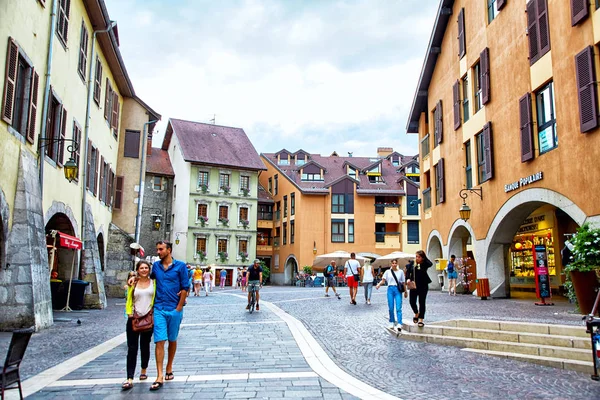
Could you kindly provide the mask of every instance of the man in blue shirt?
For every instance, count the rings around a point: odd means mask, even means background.
[[[154,305],[154,331],[155,353],[158,375],[150,390],[157,390],[162,387],[164,380],[174,380],[173,369],[173,363],[177,347],[177,339],[183,315],[183,308],[189,286],[188,274],[185,262],[173,259],[171,255],[172,249],[172,243],[160,240],[157,244],[157,253],[160,260],[153,263],[151,278],[156,280],[156,291]],[[166,367],[166,374],[163,378],[164,345],[166,340],[169,340],[168,351],[168,359]]]

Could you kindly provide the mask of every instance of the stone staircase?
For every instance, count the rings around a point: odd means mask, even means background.
[[[397,337],[402,339],[415,340],[430,343],[460,347],[465,351],[502,357],[558,368],[578,371],[593,374],[593,367],[590,337],[586,332],[584,326],[572,326],[485,320],[477,320],[459,319],[426,324],[422,329],[412,323],[402,323],[402,334]],[[390,329],[390,333],[396,333]]]

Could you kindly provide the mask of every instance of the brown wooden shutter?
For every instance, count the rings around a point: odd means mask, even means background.
[[[528,93],[519,99],[520,126],[521,140],[521,161],[524,162],[534,159],[533,136],[533,122],[532,117],[531,94]]]
[[[484,181],[486,181],[493,178],[493,154],[492,131],[492,127],[491,122],[487,122],[483,128],[484,148],[483,148],[485,160],[484,171]]]
[[[30,143],[34,143],[35,139],[35,133],[37,110],[38,91],[39,83],[39,76],[37,72],[32,68],[31,88],[29,100],[30,99],[28,118],[28,121],[26,129],[26,138]]]
[[[91,162],[92,152],[92,148],[91,141],[88,139],[86,156],[87,154],[87,167],[86,169],[87,173],[85,181],[86,187],[86,189],[90,189],[91,175],[91,166],[92,168]]]
[[[550,43],[549,22],[547,8],[547,0],[534,0],[538,2],[537,3],[538,27],[539,37],[539,57],[540,57],[547,53],[550,49]]]
[[[498,10],[500,10],[506,5],[506,1],[508,0],[497,0],[496,5]]]
[[[5,73],[5,80],[2,109],[2,119],[10,125],[12,122],[14,111],[14,106],[16,90],[16,83],[18,67],[18,61],[19,47],[13,39],[9,37]]]
[[[113,206],[113,202],[114,196],[113,197],[114,181],[114,173],[111,168],[110,170],[109,168],[109,176],[107,192],[107,204],[110,208],[111,207]]]
[[[481,81],[482,97],[482,104],[487,104],[490,100],[490,65],[489,48],[486,47],[480,54]]]
[[[100,160],[99,167],[99,178],[98,193],[98,197],[101,202],[105,203],[105,196],[104,185],[106,184],[105,165],[104,158],[102,155]]]
[[[80,43],[79,56],[79,60],[78,71],[85,80],[87,62],[87,58],[88,42],[89,38],[87,30],[85,26],[85,22],[82,20],[81,34]]]
[[[105,120],[110,121],[111,113],[112,109],[111,111],[110,107],[112,96],[112,90],[108,78],[106,78],[105,100],[104,111],[104,116]]]
[[[65,142],[66,136],[67,114],[67,110],[61,105],[62,112],[60,114],[61,116],[59,128],[60,141],[58,145],[57,165],[62,166],[64,161],[64,156]]]
[[[95,171],[92,192],[96,197],[98,193],[99,170],[100,160],[100,156],[99,149],[97,148],[95,149],[96,153],[96,157],[95,164],[93,167]]]
[[[438,195],[439,203],[441,203],[445,202],[445,183],[444,158],[441,158],[438,162],[438,171],[439,177],[437,177],[439,181],[439,193]]]
[[[113,91],[112,96],[113,94],[112,105],[111,121],[110,125],[112,129],[117,129],[118,121],[119,99],[118,95],[116,91]]]
[[[527,5],[527,16],[529,47],[529,52],[530,64],[533,64],[539,58],[538,35],[538,24],[537,13],[536,0],[531,0]]]
[[[598,127],[598,120],[596,82],[593,46],[589,46],[575,56],[576,71],[576,75],[578,90],[580,123],[580,127],[582,134]]]
[[[572,26],[574,26],[588,17],[589,12],[588,7],[589,0],[571,0],[571,18]]]
[[[95,102],[99,105],[100,103],[101,91],[102,69],[102,65],[99,58],[97,58],[96,61],[96,70],[95,74],[94,91],[94,98]]]
[[[116,179],[115,191],[114,200],[114,208],[117,209],[121,209],[122,205],[123,190],[124,178],[123,176],[117,176]]]
[[[436,120],[438,136],[437,134],[437,144],[441,144],[443,140],[443,117],[442,104],[442,100],[439,100],[436,107],[437,115],[437,120]]]
[[[464,7],[459,11],[458,18],[458,34],[459,50],[459,54],[458,52],[459,59],[463,57],[466,53],[465,27]]]
[[[461,126],[460,101],[460,81],[456,80],[455,84],[453,86],[453,100],[454,122],[454,130],[456,130]]]

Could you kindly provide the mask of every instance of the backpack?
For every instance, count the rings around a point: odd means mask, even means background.
[[[325,270],[324,275],[327,277],[331,276],[331,275],[333,271],[333,267],[330,265],[328,265]]]
[[[453,273],[455,268],[454,267],[454,263],[450,262],[447,265],[447,272],[449,273]]]

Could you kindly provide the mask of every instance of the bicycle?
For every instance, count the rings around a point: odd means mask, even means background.
[[[254,311],[256,303],[256,287],[259,286],[255,283],[253,283],[249,285],[250,296],[249,311],[250,315]]]
[[[598,292],[595,302],[591,312],[587,317],[583,317],[586,321],[586,332],[590,334],[591,341],[592,347],[592,353],[594,369],[594,373],[591,377],[591,379],[596,381],[600,381],[600,377],[598,371],[600,368],[600,317],[595,317],[595,316],[600,305],[600,289]],[[594,332],[594,327],[596,328]]]

